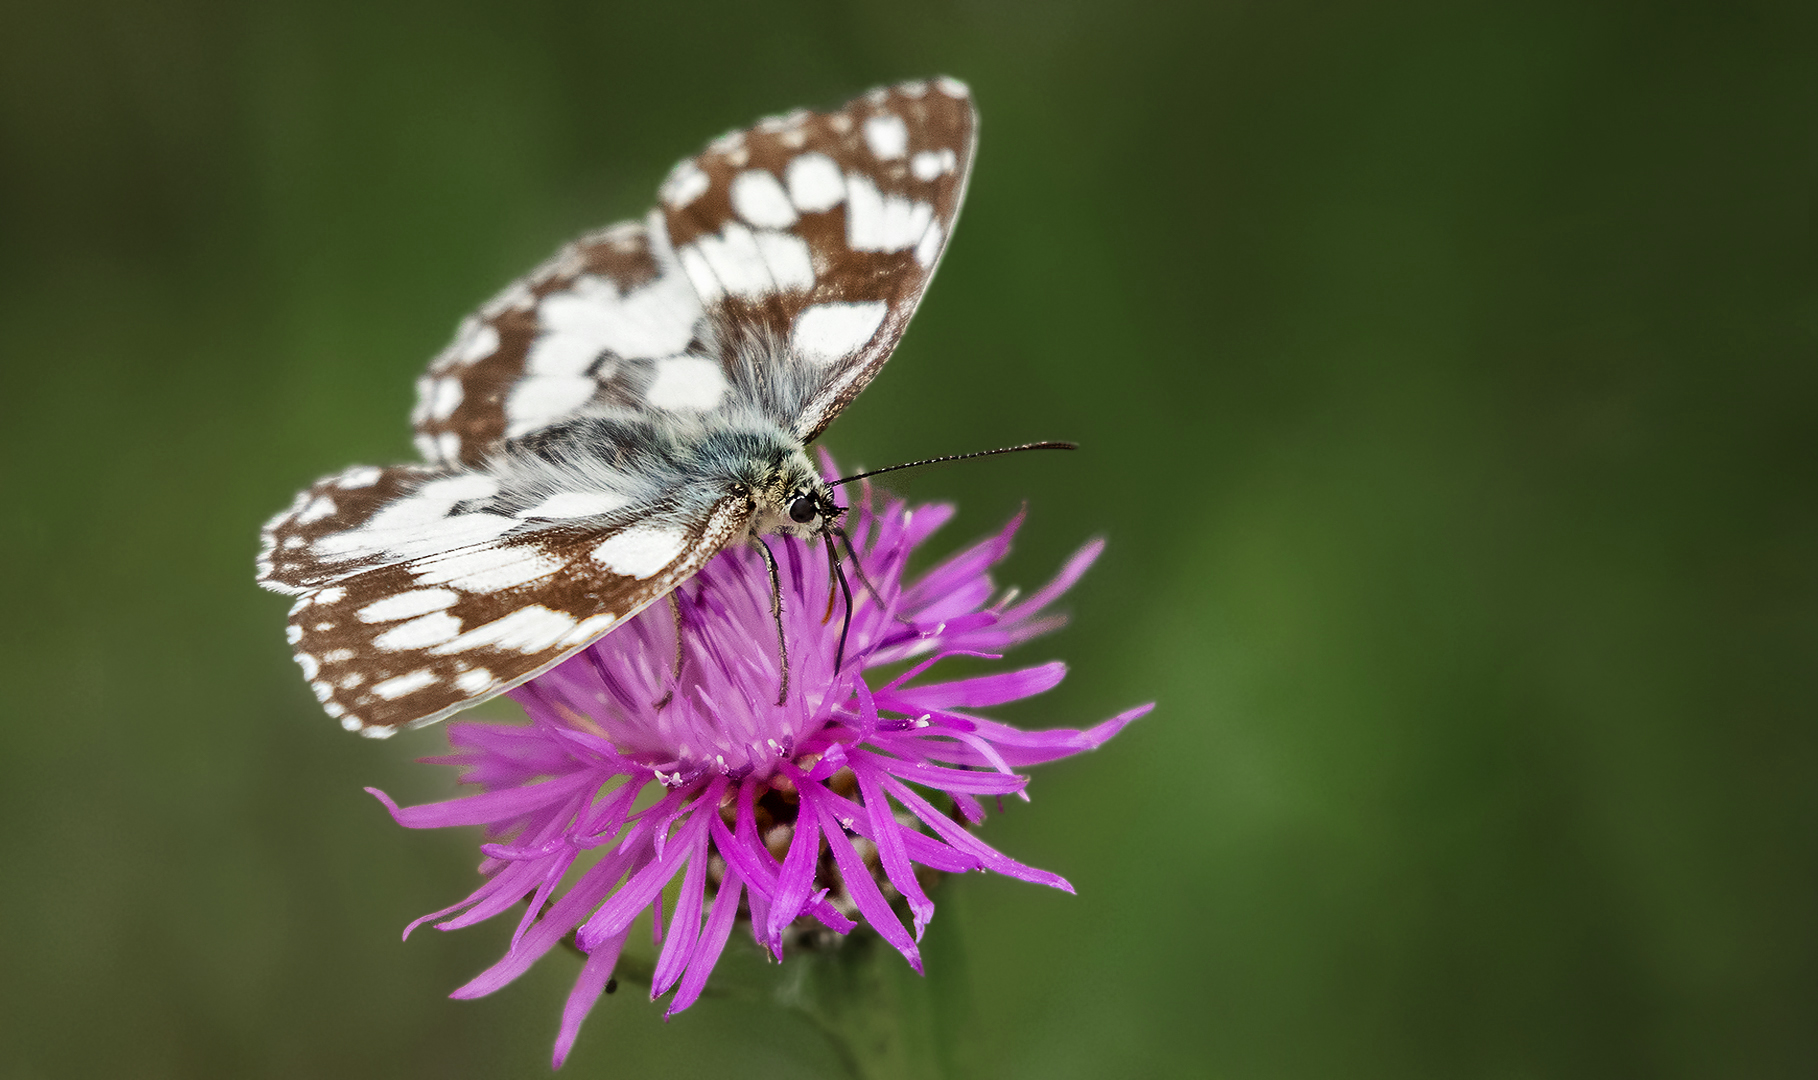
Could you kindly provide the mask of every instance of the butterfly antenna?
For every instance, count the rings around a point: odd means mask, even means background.
[[[972,459],[1031,450],[1077,450],[1077,444],[1059,441],[1045,441],[989,450],[944,456],[889,466],[842,478],[831,482],[829,486],[837,486],[890,472],[934,464]]]

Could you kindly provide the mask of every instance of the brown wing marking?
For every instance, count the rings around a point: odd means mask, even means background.
[[[660,567],[634,566],[639,558],[649,559],[650,545],[632,536],[629,550],[601,557],[602,545],[647,524],[609,531],[559,530],[513,536],[494,543],[358,573],[306,594],[292,610],[289,630],[297,660],[324,708],[348,729],[374,736],[431,723],[518,685],[570,657],[686,580],[747,527],[744,501],[728,499],[718,503],[706,520],[682,531],[678,554]]]
[[[829,113],[796,112],[723,137],[677,167],[663,187],[661,207],[672,247],[716,327],[716,340],[731,348],[757,336],[796,347],[796,354],[824,368],[810,412],[798,420],[797,434],[812,440],[875,374],[900,338],[931,278],[958,215],[975,150],[976,116],[964,85],[944,79],[876,89]],[[812,277],[804,276],[788,237],[804,244]],[[822,305],[854,305],[847,310],[802,317]]]
[[[500,447],[504,439],[556,422],[577,409],[601,400],[634,400],[648,375],[638,363],[680,351],[680,347],[638,348],[641,342],[690,341],[701,313],[688,288],[679,279],[665,283],[644,222],[624,222],[573,241],[528,276],[512,284],[460,326],[453,342],[436,358],[418,384],[418,402],[412,417],[419,449],[430,462],[475,464]],[[649,304],[653,286],[663,302]]]
[[[347,571],[348,567],[326,563],[313,549],[317,541],[332,534],[344,534],[360,528],[384,508],[395,503],[427,478],[441,475],[439,470],[415,466],[387,468],[356,466],[320,480],[297,495],[290,507],[270,520],[262,530],[262,549],[258,559],[257,582],[269,590],[294,595],[304,593]]]

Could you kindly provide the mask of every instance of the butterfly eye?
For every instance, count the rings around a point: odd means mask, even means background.
[[[814,499],[808,495],[799,495],[792,501],[788,512],[791,520],[799,524],[805,524],[813,520],[817,512]]]

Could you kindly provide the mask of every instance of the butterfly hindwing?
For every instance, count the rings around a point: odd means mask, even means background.
[[[666,359],[686,353],[701,327],[702,310],[691,286],[665,255],[666,240],[645,222],[624,222],[571,242],[535,271],[507,288],[459,327],[454,341],[434,360],[418,384],[418,401],[412,416],[418,448],[428,461],[476,465],[506,441],[552,425],[593,404],[642,405]]]

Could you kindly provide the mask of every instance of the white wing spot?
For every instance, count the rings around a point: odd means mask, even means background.
[[[336,511],[336,504],[325,495],[318,495],[308,504],[304,508],[294,519],[297,524],[306,525],[332,516]]]
[[[708,190],[710,183],[709,177],[691,160],[684,160],[675,167],[660,189],[660,196],[667,205],[678,210],[686,206]]]
[[[381,477],[384,471],[377,467],[368,466],[352,467],[344,472],[335,481],[337,487],[345,489],[357,489],[373,486]]]
[[[759,253],[769,270],[772,280],[779,291],[812,289],[815,282],[812,257],[806,241],[793,233],[767,230],[758,232],[755,237]]]
[[[565,647],[584,644],[605,633],[617,620],[617,616],[610,614],[601,614],[589,618],[579,623],[559,644]]]
[[[286,639],[289,644],[297,644],[303,636],[303,631],[301,627],[293,624],[286,626]]]
[[[358,528],[322,536],[311,547],[328,561],[380,558],[398,560],[434,554],[490,540],[517,524],[516,519],[488,513],[450,514],[458,502],[488,498],[498,492],[497,482],[485,474],[469,473],[435,480],[388,504]],[[324,604],[338,602],[341,592],[330,598],[326,589],[317,599]]]
[[[476,318],[469,318],[454,334],[454,344],[449,346],[447,353],[458,364],[473,364],[474,360],[484,360],[498,351],[498,329],[488,322],[481,322]]]
[[[962,99],[969,96],[969,89],[965,83],[951,77],[943,76],[936,79],[935,84],[940,91],[953,98]]]
[[[375,601],[358,610],[355,616],[362,622],[372,624],[411,618],[450,607],[459,600],[459,594],[449,589],[427,588],[398,593]]]
[[[386,700],[393,700],[422,689],[437,682],[437,678],[429,669],[419,669],[375,684],[371,689],[372,693]]]
[[[752,169],[739,173],[732,182],[730,194],[732,206],[739,215],[752,225],[765,228],[785,228],[795,223],[797,216],[787,193],[774,175],[765,169]]]
[[[703,299],[712,300],[725,293],[755,299],[773,292],[811,288],[814,282],[812,263],[805,241],[790,233],[766,230],[755,234],[741,224],[728,223],[718,235],[704,235],[677,253],[690,282]]]
[[[568,290],[545,297],[537,310],[540,335],[526,360],[526,371],[534,375],[582,375],[606,349],[628,359],[655,358],[681,351],[692,337],[694,324],[700,313],[698,301],[682,276],[668,272],[643,287],[622,295],[610,279],[593,274],[578,277]]]
[[[827,211],[838,205],[845,197],[844,179],[836,163],[824,154],[811,152],[799,155],[789,163],[786,173],[789,195],[796,209],[806,213]]]
[[[710,410],[718,406],[729,388],[717,362],[700,357],[679,356],[656,361],[655,377],[646,395],[646,402],[653,407],[674,411]]]
[[[628,500],[622,496],[606,492],[562,492],[550,496],[534,506],[518,513],[519,519],[530,520],[540,519],[559,520],[593,516],[610,512],[628,504]]]
[[[533,376],[524,378],[511,388],[505,406],[508,437],[516,437],[549,425],[585,405],[598,390],[598,383],[584,375],[558,376]],[[458,456],[458,444],[451,450],[443,450],[444,457],[452,459]]]
[[[796,320],[791,337],[791,346],[795,353],[808,362],[823,365],[830,365],[859,351],[875,334],[887,313],[888,305],[882,301],[818,304],[805,309]]]
[[[906,153],[909,137],[907,126],[901,118],[893,114],[885,113],[868,118],[863,125],[863,136],[872,153],[881,160],[890,160],[903,157]]]
[[[456,687],[463,692],[469,694],[476,694],[488,687],[492,681],[492,674],[487,668],[477,667],[457,675],[453,680]]]
[[[401,624],[375,637],[372,643],[376,648],[386,651],[419,650],[451,640],[460,633],[463,625],[461,620],[444,611],[438,611]]]
[[[453,461],[459,458],[461,447],[460,437],[452,431],[444,431],[437,436],[436,447],[438,455],[442,460]]]
[[[536,546],[517,544],[482,545],[468,550],[426,558],[413,566],[417,581],[426,585],[449,585],[469,593],[483,594],[521,586],[554,574],[566,565],[564,560],[546,553]],[[505,518],[508,524],[516,525],[516,519]]]
[[[915,154],[910,160],[910,169],[915,178],[925,182],[934,180],[951,167],[941,153],[934,151],[922,151]]]
[[[444,422],[460,404],[463,398],[463,388],[461,382],[454,378],[443,378],[432,385],[433,395],[430,401],[429,415],[432,420]]]
[[[457,348],[456,357],[462,364],[469,364],[485,358],[497,351],[501,340],[497,329],[489,323],[478,322]]]
[[[939,222],[931,222],[915,248],[915,257],[919,265],[926,268],[932,266],[940,251],[943,238],[942,228]]]
[[[346,592],[345,588],[338,586],[321,589],[314,597],[314,603],[325,606],[336,604],[345,598]]]
[[[357,654],[351,649],[341,648],[324,652],[321,658],[325,663],[334,664],[341,664],[353,659]]]
[[[848,246],[857,251],[893,252],[913,247],[923,237],[933,219],[933,207],[930,203],[916,202],[895,194],[881,194],[869,178],[855,173],[847,175],[847,212],[846,221]]]
[[[481,647],[512,649],[525,654],[540,652],[554,645],[574,628],[576,621],[572,616],[540,605],[531,605],[479,626],[429,651],[435,655],[453,655]]]
[[[908,97],[917,98],[924,96],[928,88],[926,81],[920,80],[910,80],[897,85],[897,90]]]
[[[614,573],[645,580],[664,568],[680,554],[686,544],[687,534],[679,528],[650,525],[640,525],[625,530],[606,539],[593,550],[592,558]]]
[[[295,652],[294,657],[295,661],[302,669],[306,680],[313,680],[318,672],[319,668],[319,663],[313,655],[303,652]]]

